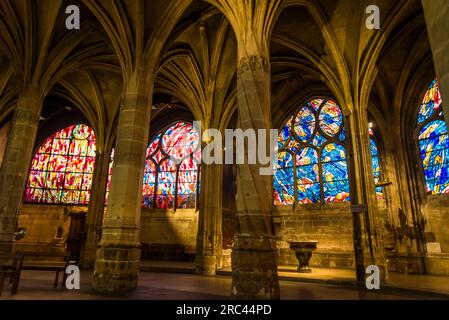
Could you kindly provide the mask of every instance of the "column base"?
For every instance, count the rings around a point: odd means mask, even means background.
[[[237,249],[232,252],[232,297],[236,299],[249,300],[272,300],[280,298],[276,259],[276,250],[271,250],[261,251],[241,250]]]
[[[197,254],[195,260],[195,273],[198,274],[205,275],[209,275],[211,276],[216,274],[217,266],[217,256],[215,255],[206,255],[208,254],[201,255]]]
[[[97,250],[93,280],[93,289],[97,292],[103,294],[114,294],[131,291],[137,288],[139,268],[140,266],[140,248],[124,248],[113,246],[115,247],[101,247]]]

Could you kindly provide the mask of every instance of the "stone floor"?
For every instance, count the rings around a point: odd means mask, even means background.
[[[411,291],[419,293],[423,292],[435,295],[447,295],[449,298],[449,277],[422,275],[416,275],[396,273],[389,273],[389,280],[385,283],[381,284],[381,287],[393,290],[402,290]],[[280,280],[299,282],[353,286],[355,285],[355,270],[323,268],[313,268],[313,272],[308,274],[300,273],[296,273],[296,267],[292,266],[280,265],[278,271]],[[153,261],[142,261],[141,269],[145,271],[159,272],[194,273],[194,262]],[[219,275],[231,276],[231,268],[219,270]]]
[[[421,292],[419,291],[427,292],[438,295],[440,294],[449,296],[449,277],[422,275],[417,275],[397,273],[390,272],[388,282],[381,284],[381,287],[392,289],[398,289]],[[295,272],[296,268],[292,266],[279,266],[279,275],[280,279],[289,280],[296,280],[304,282],[316,282],[321,283],[343,285],[341,284],[353,285],[355,282],[355,271],[351,270],[337,269],[315,268],[313,269],[313,273],[305,274]]]
[[[77,291],[69,291],[61,287],[57,289],[53,288],[54,273],[35,271],[23,271],[19,293],[13,297],[6,289],[0,299],[5,300],[101,300],[108,299],[162,300],[166,299],[183,300],[218,300],[229,299],[231,280],[229,276],[218,276],[210,277],[181,273],[140,272],[138,289],[130,293],[117,296],[104,296],[94,293],[91,287],[91,271],[81,271],[81,289]],[[397,290],[393,288],[384,288],[376,292],[359,291],[352,286],[343,284],[339,285],[331,284],[280,280],[281,300],[321,300],[325,299],[340,300],[375,300],[379,299],[386,300],[432,299],[445,298],[442,296],[430,295],[424,292]]]

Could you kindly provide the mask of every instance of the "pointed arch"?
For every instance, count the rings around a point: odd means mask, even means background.
[[[438,82],[435,78],[430,84],[425,94],[417,114],[417,128],[416,132],[424,175],[427,193],[432,195],[449,194],[449,140],[448,131],[443,113],[441,95],[439,89]]]
[[[87,205],[89,202],[95,164],[96,146],[95,135],[92,128],[83,124],[77,124],[68,127],[57,132],[46,139],[38,148],[33,158],[25,190],[24,201],[26,203],[65,204],[76,205]]]
[[[279,134],[278,140],[279,154],[274,176],[274,205],[282,205],[339,202],[349,202],[349,182],[345,143],[346,138],[344,126],[342,109],[332,99],[322,98],[313,98],[303,105],[299,109],[288,121]]]

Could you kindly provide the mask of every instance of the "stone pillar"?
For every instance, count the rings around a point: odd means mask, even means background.
[[[200,205],[198,223],[197,242],[195,262],[196,274],[215,275],[216,271],[219,266],[222,247],[222,179],[223,169],[221,164],[215,164],[207,165],[203,163],[201,167],[201,182]]]
[[[105,199],[108,175],[108,171],[110,158],[109,153],[102,152],[97,149],[93,181],[92,186],[91,193],[87,215],[87,230],[86,241],[83,250],[81,264],[82,268],[91,268],[94,264],[96,252],[98,248],[98,244],[100,237],[100,231],[105,205]]]
[[[443,102],[443,107],[447,128],[449,128],[449,32],[449,1],[445,0],[422,0],[422,1],[429,39],[431,47],[436,73],[438,79]]]
[[[365,270],[368,265],[374,265],[378,266],[381,272],[381,279],[388,280],[388,271],[383,244],[383,233],[377,205],[374,177],[372,165],[372,159],[370,147],[370,140],[368,128],[368,117],[367,112],[363,107],[361,111],[356,107],[355,110],[346,122],[348,137],[348,145],[347,150],[348,154],[349,176],[351,191],[351,202],[353,214],[354,244],[356,263],[357,279],[358,285],[365,286]]]
[[[24,191],[31,161],[37,132],[42,104],[42,98],[37,87],[30,86],[19,96],[13,118],[2,166],[0,170],[0,252],[11,252],[13,245],[13,234],[16,230],[18,215],[22,204]]]
[[[0,167],[1,169],[4,153],[6,148],[7,140],[9,135],[10,127],[11,129],[11,124],[12,123],[8,122],[2,127],[0,127]]]
[[[107,209],[103,220],[102,235],[96,255],[95,268],[93,278],[93,289],[101,293],[118,293],[136,289],[140,262],[140,227],[142,190],[145,159],[148,142],[151,107],[151,77],[142,70],[138,70],[133,73],[125,86],[120,109],[112,178]]]
[[[259,170],[261,166],[257,158],[257,164],[251,165],[246,163],[238,165],[236,178],[237,190],[236,201],[237,227],[232,255],[232,294],[234,298],[247,299],[279,299],[279,284],[277,272],[277,252],[271,213],[272,205],[272,176],[260,174]],[[268,138],[271,127],[271,77],[267,45],[257,45],[255,40],[250,42],[239,40],[237,93],[238,105],[238,122],[237,127],[243,130],[252,129],[256,130],[260,129],[267,130]],[[261,48],[265,48],[261,53]]]

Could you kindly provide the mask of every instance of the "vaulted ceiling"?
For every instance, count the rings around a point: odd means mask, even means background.
[[[137,66],[142,65],[154,75],[153,119],[168,118],[170,113],[191,114],[207,126],[225,128],[236,109],[237,38],[235,33],[236,21],[228,22],[232,5],[239,5],[232,0],[69,0],[1,0],[0,6],[0,122],[12,111],[18,94],[28,85],[37,85],[47,97],[58,98],[79,109],[97,132],[100,147],[110,145],[114,136],[123,84]],[[270,40],[272,76],[272,112],[273,124],[278,127],[303,100],[315,95],[334,96],[348,113],[361,101],[368,100],[370,113],[384,126],[398,122],[434,74],[421,4],[419,0],[375,0],[381,11],[381,30],[368,30],[365,26],[367,0],[276,0],[281,4],[274,8]],[[65,25],[65,8],[69,5],[79,5],[81,12],[81,30],[66,30]]]

